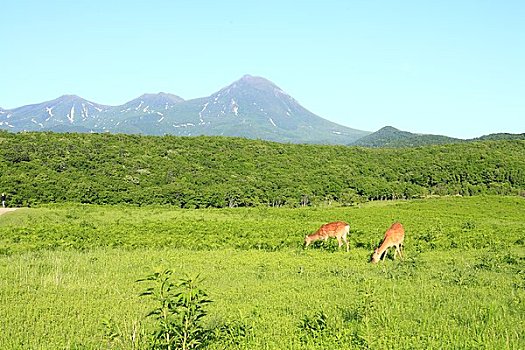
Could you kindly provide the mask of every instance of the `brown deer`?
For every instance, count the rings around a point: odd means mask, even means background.
[[[322,225],[315,233],[305,236],[304,243],[305,241],[305,247],[307,247],[314,241],[322,239],[326,241],[326,240],[331,237],[338,239],[339,249],[343,244],[343,240],[346,244],[347,252],[349,251],[349,243],[347,239],[347,235],[349,234],[350,226],[348,223],[341,221],[336,221],[338,222],[333,222]]]
[[[371,257],[370,262],[377,263],[383,256],[383,261],[387,251],[391,246],[395,247],[394,260],[398,253],[402,259],[403,257],[401,249],[403,243],[405,231],[401,223],[395,222],[386,232],[383,240],[380,246],[377,248],[375,250]]]

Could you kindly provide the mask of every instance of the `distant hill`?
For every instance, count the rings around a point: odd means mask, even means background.
[[[482,141],[487,140],[495,140],[493,141],[502,140],[525,140],[525,133],[518,134],[504,133],[495,133],[493,134],[485,135],[478,138],[472,139],[474,140],[478,140]]]
[[[65,95],[54,100],[7,110],[0,110],[0,129],[16,132],[21,131],[96,132],[124,133],[131,134],[196,136],[201,135],[213,135],[234,136],[290,143],[349,144],[370,133],[354,129],[331,122],[312,113],[303,107],[293,98],[273,83],[261,77],[246,75],[239,80],[207,97],[187,100],[175,95],[164,93],[143,95],[120,106],[101,105],[74,95]]]
[[[367,147],[410,147],[428,145],[448,144],[453,143],[464,142],[465,140],[439,135],[417,134],[400,130],[390,126],[386,126],[377,131],[366,136],[352,143],[352,145]]]
[[[457,143],[490,140],[496,141],[501,140],[525,140],[525,134],[519,134],[499,133],[491,134],[471,139],[461,139],[449,137],[441,135],[419,134],[399,130],[391,126],[386,126],[377,131],[365,136],[350,144],[351,145],[366,147],[388,147],[392,148],[405,147],[413,147],[431,145],[436,145]]]

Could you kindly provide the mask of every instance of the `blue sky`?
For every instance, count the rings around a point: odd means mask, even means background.
[[[0,107],[12,108],[53,99],[64,94],[75,94],[92,101],[110,105],[122,104],[144,93],[169,92],[187,99],[207,96],[247,74],[262,76],[275,83],[308,109],[322,117],[346,126],[371,131],[390,125],[408,131],[468,138],[495,132],[525,133],[525,1],[487,0],[396,1],[352,0],[299,1],[283,0],[206,1],[202,0],[144,1],[55,1],[6,0],[0,6]]]

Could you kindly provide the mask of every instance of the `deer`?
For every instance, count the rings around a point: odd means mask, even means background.
[[[346,244],[346,251],[349,252],[349,243],[347,237],[348,233],[349,235],[350,226],[348,223],[341,221],[337,221],[324,224],[314,233],[309,235],[306,235],[304,240],[305,244],[305,248],[309,246],[312,242],[318,240],[322,240],[326,241],[330,237],[338,239],[339,250],[343,244],[343,240]]]
[[[402,259],[403,256],[401,249],[403,244],[404,236],[405,232],[402,224],[398,222],[394,222],[391,226],[385,233],[385,235],[379,247],[375,249],[375,250],[371,257],[370,262],[372,263],[376,263],[380,260],[384,260],[388,249],[391,247],[395,247],[394,260],[398,253]],[[383,257],[383,259],[380,258]]]

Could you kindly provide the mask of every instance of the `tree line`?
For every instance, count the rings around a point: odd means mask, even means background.
[[[486,194],[517,195],[525,193],[525,140],[485,141],[397,149],[274,143],[266,141],[214,136],[182,137],[174,136],[148,136],[117,134],[90,134],[38,132],[20,133],[0,132],[0,190],[6,193],[9,206],[24,206],[60,202],[73,202],[98,204],[171,205],[183,208],[254,206],[299,206],[325,204],[351,205],[359,202],[375,200],[420,198],[432,195],[461,195],[468,196]]]

